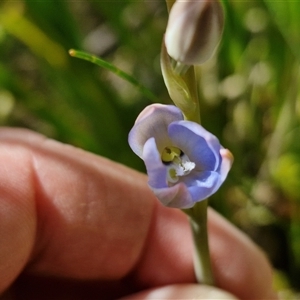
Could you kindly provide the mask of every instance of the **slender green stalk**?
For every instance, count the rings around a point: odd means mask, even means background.
[[[96,56],[82,51],[71,49],[70,51],[69,49],[69,54],[73,57],[79,58],[93,63],[110,71],[118,76],[123,79],[127,81],[139,89],[142,94],[146,97],[153,102],[158,102],[158,98],[147,88],[139,82],[133,77],[110,63]]]
[[[189,215],[191,227],[193,235],[194,245],[194,266],[195,274],[197,282],[208,285],[214,285],[214,280],[211,265],[209,249],[207,227],[207,211],[208,199],[198,202],[194,207],[183,211]]]

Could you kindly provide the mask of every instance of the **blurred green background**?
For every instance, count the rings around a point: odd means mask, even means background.
[[[72,48],[88,51],[101,57],[132,75],[153,92],[162,103],[171,103],[160,72],[159,55],[161,42],[167,21],[167,10],[163,0],[75,1],[65,1],[1,0],[0,5],[0,125],[5,126],[16,126],[29,128],[66,143],[72,144],[140,170],[144,171],[143,162],[132,153],[127,143],[127,135],[138,113],[152,102],[135,87],[106,70],[68,55],[68,50]],[[202,125],[219,137],[224,146],[232,151],[235,157],[234,165],[227,181],[217,194],[211,198],[210,204],[244,231],[265,250],[276,270],[275,283],[282,299],[299,299],[300,279],[300,87],[300,1],[237,1],[223,0],[226,16],[226,23],[223,39],[218,53],[199,69],[199,89],[201,97],[201,111]]]

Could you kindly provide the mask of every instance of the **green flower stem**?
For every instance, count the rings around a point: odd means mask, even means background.
[[[214,280],[211,265],[209,250],[208,238],[207,227],[207,211],[208,199],[198,202],[195,206],[189,209],[183,210],[189,217],[193,235],[194,245],[194,266],[195,274],[197,282],[208,285],[214,285]]]

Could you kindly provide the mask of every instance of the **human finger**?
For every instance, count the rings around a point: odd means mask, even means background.
[[[7,287],[25,267],[27,272],[78,279],[116,280],[125,276],[136,263],[144,245],[149,228],[155,198],[146,192],[145,178],[138,173],[121,165],[73,147],[62,144],[26,130],[12,129],[0,129],[0,224],[2,242],[0,246],[0,292]]]
[[[209,208],[208,217],[209,242],[212,265],[216,286],[233,294],[241,299],[276,299],[277,297],[272,288],[272,270],[269,262],[266,256],[248,237],[213,210]],[[192,239],[188,222],[186,222],[185,216],[181,214],[176,215],[171,215],[166,208],[160,206],[154,215],[155,220],[146,243],[147,247],[139,264],[136,270],[136,276],[142,286],[146,288],[183,282],[196,282],[193,271],[192,246]]]
[[[116,281],[129,277],[136,282],[136,289],[179,282],[194,282],[192,259],[192,243],[189,226],[186,216],[178,210],[165,208],[159,204],[148,189],[145,176],[118,164],[75,148],[52,141],[31,132],[22,130],[2,129],[0,133],[0,162],[2,169],[0,176],[0,196],[3,214],[0,219],[1,228],[5,228],[7,234],[3,236],[4,242],[0,248],[0,257],[6,262],[0,265],[1,289],[7,287],[25,267],[27,273],[80,280],[106,280]],[[216,213],[210,211],[209,220],[210,241],[214,271],[218,286],[242,298],[251,298],[260,299],[270,294],[271,269],[264,255],[243,235]]]

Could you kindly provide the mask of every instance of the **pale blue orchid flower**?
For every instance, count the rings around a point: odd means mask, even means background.
[[[176,106],[170,105],[154,104],[147,107],[141,112],[129,134],[129,143],[131,148],[139,157],[143,159],[146,167],[149,179],[148,184],[158,199],[166,206],[180,208],[191,208],[195,203],[205,199],[217,191],[226,178],[231,166],[233,157],[229,150],[223,148],[216,137],[207,131],[200,125],[194,122],[184,120],[182,112]]]

